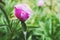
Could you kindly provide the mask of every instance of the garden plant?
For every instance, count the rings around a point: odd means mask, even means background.
[[[0,40],[60,40],[60,0],[0,0]]]

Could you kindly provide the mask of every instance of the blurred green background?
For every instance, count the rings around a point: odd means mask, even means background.
[[[14,15],[14,10],[13,12],[14,8],[14,5],[18,3],[26,3],[31,7],[32,11],[30,18],[25,22],[27,26],[28,30],[27,28],[28,31],[27,36],[27,40],[60,40],[60,0],[44,0],[44,6],[40,7],[38,7],[36,3],[38,2],[35,0],[0,0],[0,40],[24,40],[24,36],[22,31],[22,27],[20,21],[17,19],[16,18]],[[6,16],[6,14],[7,14],[7,15]]]

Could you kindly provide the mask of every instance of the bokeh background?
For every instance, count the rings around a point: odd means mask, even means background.
[[[27,20],[26,20],[25,24],[26,23],[28,30],[27,28],[28,31],[27,36],[27,40],[60,40],[60,0],[44,0],[44,5],[40,7],[41,6],[37,6],[37,1],[35,0],[0,0],[0,40],[24,40],[24,36],[22,31],[22,27],[20,22],[14,15],[14,5],[18,3],[25,3],[29,5],[32,10],[32,12],[30,18]],[[7,14],[7,15],[6,16],[6,14]],[[12,31],[12,32],[11,33],[11,31]]]

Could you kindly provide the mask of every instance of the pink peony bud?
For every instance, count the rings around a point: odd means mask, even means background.
[[[25,21],[29,18],[31,11],[30,7],[26,4],[18,4],[14,6],[15,11],[15,15],[19,20],[24,21]]]
[[[44,6],[44,0],[37,0],[37,6]]]

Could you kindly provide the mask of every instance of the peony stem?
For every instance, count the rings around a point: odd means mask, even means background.
[[[25,31],[23,32],[25,40],[27,40],[26,38],[27,34],[27,31]]]
[[[21,24],[23,28],[23,31],[27,31],[27,27],[25,23],[26,22],[21,21]]]
[[[27,37],[27,27],[25,23],[21,21],[22,26],[23,28],[23,32],[25,40],[27,40],[26,35]]]

